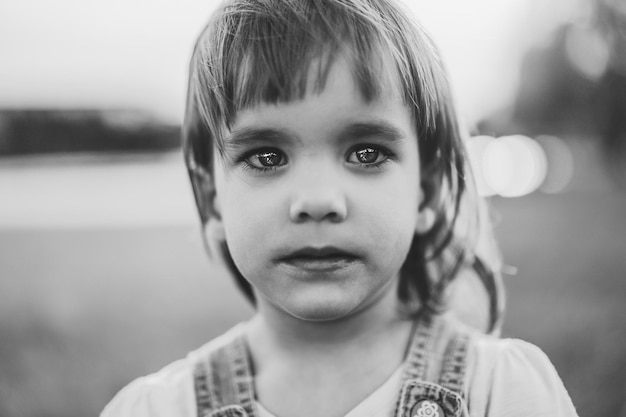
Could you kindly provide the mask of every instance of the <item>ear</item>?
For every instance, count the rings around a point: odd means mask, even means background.
[[[207,237],[213,240],[221,243],[226,241],[226,236],[221,214],[219,200],[217,193],[214,192],[211,204],[212,210],[212,215],[208,220],[205,227],[205,232]]]
[[[197,166],[189,170],[192,186],[197,207],[201,220],[205,230],[205,236],[212,240],[225,241],[225,235],[219,207],[219,201],[216,191],[214,181],[212,176],[205,168]]]
[[[437,208],[441,193],[441,172],[437,169],[436,164],[432,164],[431,166],[423,170],[421,181],[421,198],[419,203],[417,220],[415,230],[418,235],[422,235],[428,233],[434,225],[436,218]]]

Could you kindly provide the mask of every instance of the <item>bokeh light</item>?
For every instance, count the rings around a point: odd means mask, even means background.
[[[565,45],[565,49],[567,57],[575,69],[582,75],[592,80],[597,80],[604,74],[609,64],[610,52],[609,46],[597,29],[580,25],[575,25],[568,32]]]
[[[574,155],[569,145],[564,141],[558,137],[546,135],[537,137],[537,142],[541,145],[545,152],[547,160],[547,167],[548,169],[546,177],[540,187],[540,191],[550,194],[562,192],[566,190],[573,180],[575,169],[575,162]]]
[[[505,197],[520,197],[536,191],[546,180],[548,172],[548,159],[543,147],[536,140],[520,135],[514,135],[497,138],[486,136],[478,136],[470,139],[468,143],[468,149],[478,191],[482,196],[488,196],[496,194]],[[551,190],[558,190],[562,183],[564,177],[569,172],[566,167],[564,172],[559,174],[560,180],[555,180],[555,184],[547,188]],[[551,149],[559,152],[555,145]],[[556,157],[552,161],[559,162]]]

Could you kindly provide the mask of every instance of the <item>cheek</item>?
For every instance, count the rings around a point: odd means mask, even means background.
[[[417,179],[409,179],[405,176],[399,176],[377,188],[375,192],[359,190],[354,194],[353,214],[359,217],[358,223],[369,229],[373,239],[379,242],[387,242],[387,245],[380,245],[381,249],[398,250],[412,242],[418,215],[419,200],[420,192]]]
[[[393,200],[389,199],[383,199],[371,210],[370,223],[376,235],[374,238],[382,242],[388,242],[389,247],[393,250],[397,250],[410,242],[415,231],[415,227],[417,219],[417,209],[415,204],[396,204],[398,200],[397,198]],[[381,245],[381,249],[385,247],[385,245]]]
[[[274,190],[270,188],[246,186],[239,181],[231,181],[225,180],[218,191],[226,240],[232,255],[235,260],[241,259],[245,260],[254,258],[262,252],[263,248],[267,247],[266,243],[277,239],[281,228],[281,219],[284,215],[278,195],[273,194]]]
[[[365,207],[371,216],[383,216],[393,224],[400,223],[405,228],[412,229],[415,224],[419,208],[422,193],[419,182],[419,175],[415,169],[399,169],[387,178],[383,178],[379,181],[362,183],[362,188],[354,194],[356,210],[360,207]]]

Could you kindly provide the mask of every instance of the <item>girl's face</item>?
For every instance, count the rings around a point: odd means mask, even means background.
[[[226,135],[224,157],[216,151],[215,176],[216,196],[215,207],[222,216],[216,227],[223,226],[229,250],[236,265],[255,290],[259,311],[269,307],[304,320],[333,320],[346,317],[373,305],[394,289],[414,235],[422,198],[417,137],[409,109],[404,104],[398,87],[390,88],[369,104],[363,99],[344,60],[339,59],[333,64],[324,89],[319,93],[307,93],[303,99],[280,104],[262,104],[240,111],[230,133]],[[391,73],[381,75],[395,79]]]

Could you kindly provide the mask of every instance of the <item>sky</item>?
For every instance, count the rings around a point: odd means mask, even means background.
[[[187,66],[194,40],[216,4],[217,0],[1,0],[0,5],[0,108],[87,108],[140,109],[171,122],[180,122],[183,116]],[[462,114],[470,124],[506,105],[516,91],[521,58],[525,49],[546,37],[554,23],[570,17],[564,10],[563,4],[577,0],[554,0],[547,2],[540,0],[407,0],[407,4],[430,33],[442,50]]]

